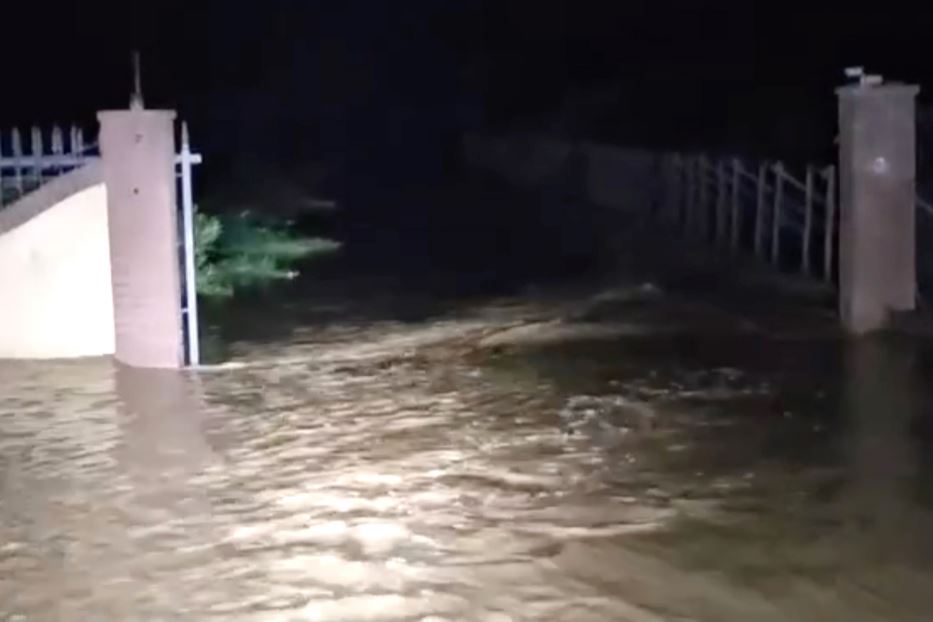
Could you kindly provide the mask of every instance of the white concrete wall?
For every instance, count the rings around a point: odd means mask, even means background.
[[[0,234],[0,358],[63,358],[108,355],[114,353],[114,329],[107,210],[106,189],[102,182],[79,190],[47,207],[36,210],[36,214]],[[62,180],[62,187],[67,186],[67,180]],[[54,197],[54,188],[47,196]],[[14,203],[8,210],[17,210]]]

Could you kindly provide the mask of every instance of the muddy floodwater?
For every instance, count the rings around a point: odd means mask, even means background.
[[[830,331],[786,332],[670,295],[661,286],[636,284],[567,297],[530,296],[472,302],[416,317],[354,318],[335,302],[324,323],[298,305],[278,308],[279,335],[243,330],[229,341],[228,363],[189,373],[133,371],[105,361],[0,364],[0,620],[464,621],[926,621],[933,618],[933,493],[928,352],[919,339],[893,338],[848,345]]]

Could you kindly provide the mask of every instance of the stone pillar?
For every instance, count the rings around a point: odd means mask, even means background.
[[[109,234],[115,327],[115,358],[130,366],[156,368],[180,368],[184,362],[180,284],[175,170],[174,111],[134,109],[99,112],[100,143],[108,201]]]
[[[919,89],[911,85],[889,84],[885,85],[853,85],[838,89],[839,105],[840,238],[839,263],[840,312],[843,324],[848,331],[857,335],[883,328],[892,312],[913,310],[916,300],[915,227],[915,97]]]

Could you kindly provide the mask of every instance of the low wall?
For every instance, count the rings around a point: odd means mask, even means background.
[[[599,206],[622,210],[648,210],[657,196],[657,177],[658,157],[648,152],[594,144],[585,144],[584,149],[587,164],[586,185],[586,196],[593,203]]]
[[[514,186],[527,190],[549,190],[580,197],[590,204],[631,214],[648,213],[659,196],[661,156],[647,151],[586,142],[574,143],[539,137],[523,135],[494,136],[468,135],[463,143],[466,163],[473,168],[498,177]]]
[[[65,358],[107,355],[114,353],[114,326],[107,210],[107,197],[100,162],[92,162],[52,181],[0,212],[0,358],[29,359]]]

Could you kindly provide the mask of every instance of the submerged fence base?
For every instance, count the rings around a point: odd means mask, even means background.
[[[846,90],[839,95],[852,110],[841,110],[840,166],[792,166],[776,161],[756,162],[730,157],[662,153],[525,136],[469,136],[465,142],[466,161],[476,169],[492,173],[524,189],[551,191],[548,179],[569,180],[564,171],[582,169],[575,194],[589,203],[623,211],[727,252],[753,258],[780,271],[823,282],[828,287],[840,286],[840,317],[846,328],[856,335],[883,327],[890,312],[912,309],[916,290],[914,220],[919,212],[933,228],[933,208],[917,212],[917,206],[927,205],[915,196],[913,102],[916,88],[897,85]]]
[[[836,171],[834,166],[823,167],[807,166],[803,179],[798,179],[782,162],[747,164],[736,158],[725,158],[713,161],[704,156],[673,155],[667,158],[667,222],[672,222],[686,234],[735,253],[745,251],[779,268],[799,272],[807,277],[821,278],[828,283],[833,282],[836,239],[838,232],[836,201]]]

